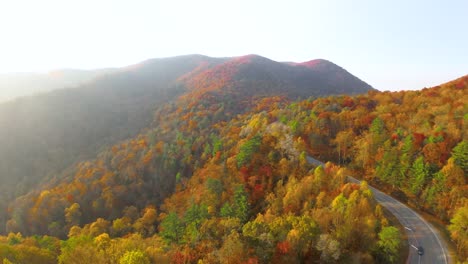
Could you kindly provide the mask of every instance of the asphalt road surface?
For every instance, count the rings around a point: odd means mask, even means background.
[[[446,264],[451,263],[451,261],[446,244],[435,228],[417,213],[402,203],[380,191],[370,186],[369,187],[374,195],[374,199],[394,215],[405,228],[410,246],[408,259],[406,263],[436,263],[434,264],[441,263]],[[308,162],[315,165],[324,165],[323,163],[310,157],[307,157]],[[352,177],[348,176],[348,181],[355,183],[360,183],[360,181]],[[421,246],[424,252],[423,255],[419,255],[417,248]]]

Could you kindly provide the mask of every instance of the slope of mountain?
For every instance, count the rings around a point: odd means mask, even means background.
[[[244,99],[253,96],[264,96],[283,95],[292,98],[334,94],[344,92],[352,93],[364,92],[372,88],[368,85],[347,73],[337,66],[332,66],[327,70],[314,71],[314,67],[292,66],[277,62],[258,56],[247,56],[235,58],[212,58],[200,55],[188,55],[170,58],[148,60],[139,64],[111,71],[94,79],[75,88],[55,90],[51,92],[17,99],[0,105],[0,146],[0,175],[2,200],[6,201],[26,192],[39,181],[65,168],[75,162],[92,157],[103,147],[136,134],[151,122],[153,110],[162,102],[169,101],[188,90],[185,95],[194,101],[198,95],[217,90],[219,95],[231,98],[231,105],[236,105]],[[57,72],[59,83],[81,80],[99,72]],[[345,85],[339,78],[335,84],[331,78],[337,73],[346,74],[355,81]],[[25,85],[30,83],[30,79],[26,78]]]
[[[170,262],[186,261],[221,262],[239,260],[257,263],[282,262],[301,259],[306,262],[314,260],[342,262],[349,259],[367,263],[395,262],[400,252],[401,238],[398,229],[391,226],[372,196],[367,185],[345,184],[345,171],[331,164],[313,169],[307,162],[307,152],[345,164],[354,161],[349,165],[375,184],[405,193],[427,210],[433,210],[440,218],[455,217],[462,212],[466,186],[462,173],[466,168],[464,105],[467,81],[463,80],[422,91],[387,93],[372,92],[367,95],[327,97],[290,103],[285,97],[251,98],[241,103],[245,113],[228,106],[233,97],[216,96],[215,90],[206,91],[198,99],[198,104],[189,104],[185,96],[158,109],[152,127],[138,136],[115,145],[99,154],[96,159],[81,163],[12,203],[8,230],[25,234],[48,234],[69,239],[63,245],[59,258],[63,261],[81,257],[80,252],[86,251],[93,259],[123,258],[128,250],[135,250],[153,261]],[[463,224],[453,224],[453,230],[463,229]],[[386,247],[391,238],[393,247]],[[22,240],[11,234],[10,239]],[[449,196],[452,204],[445,201]]]
[[[80,160],[92,157],[101,147],[133,135],[151,122],[152,112],[159,102],[169,100],[182,91],[175,82],[177,77],[192,70],[206,57],[198,56],[150,60],[134,66],[122,69],[114,73],[102,76],[76,88],[58,90],[34,96],[19,98],[17,100],[0,104],[0,124],[2,128],[0,132],[0,173],[2,201],[8,200],[27,191],[40,180]]]
[[[360,186],[345,183],[345,171],[331,164],[313,169],[307,162],[306,153],[347,164],[373,182],[413,196],[415,201],[444,220],[457,216],[465,200],[466,180],[460,176],[464,171],[466,126],[466,81],[421,91],[390,93],[371,92],[352,97],[346,95],[291,102],[302,94],[298,80],[284,77],[293,89],[273,79],[285,69],[299,77],[302,71],[311,72],[314,65],[320,65],[321,61],[299,65],[272,62],[258,56],[216,59],[190,55],[193,64],[174,76],[173,88],[181,91],[154,108],[152,122],[138,135],[103,149],[95,158],[70,167],[9,204],[7,231],[25,234],[46,234],[69,239],[58,247],[38,242],[36,248],[49,251],[51,264],[57,257],[63,262],[88,257],[101,264],[110,259],[116,262],[129,254],[137,254],[143,259],[162,262],[195,262],[243,261],[249,263],[331,261],[340,262],[351,260],[360,263],[377,263],[394,262],[399,254],[400,235],[398,229],[389,225],[380,207],[376,205],[366,184]],[[23,250],[33,243],[14,234],[0,240],[10,243],[3,252]],[[136,72],[146,65],[160,65],[158,59],[130,68]],[[445,197],[451,197],[455,203],[447,203]],[[407,165],[397,168],[396,160]],[[168,59],[175,63],[179,58]],[[17,261],[22,255],[14,256]]]
[[[282,94],[292,99],[300,97],[318,96],[338,94],[356,94],[365,93],[373,88],[338,66],[325,60],[317,60],[315,64],[307,63],[292,64],[276,62],[266,58],[256,55],[248,55],[230,59],[213,67],[207,67],[199,69],[181,78],[181,81],[194,90],[197,94],[211,91],[222,90],[225,92],[236,93],[245,95],[266,96],[271,95],[272,91],[277,95]]]

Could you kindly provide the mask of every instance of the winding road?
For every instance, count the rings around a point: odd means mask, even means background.
[[[425,263],[439,263],[446,264],[451,263],[451,261],[447,245],[436,229],[412,209],[388,195],[370,186],[369,187],[374,195],[374,199],[394,215],[405,228],[410,246],[409,255],[406,263],[414,264]],[[323,165],[325,164],[309,156],[307,158],[309,163],[316,165]],[[359,184],[360,181],[352,177],[348,176],[348,181]],[[417,248],[421,246],[424,252],[423,255],[419,255]]]

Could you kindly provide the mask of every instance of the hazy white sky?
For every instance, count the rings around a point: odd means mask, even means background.
[[[150,58],[197,53],[212,56],[234,56],[254,53],[279,61],[305,61],[318,58],[331,60],[380,90],[416,89],[441,83],[468,74],[468,1],[460,0],[433,1],[412,0],[377,1],[373,0],[306,0],[302,1],[246,0],[227,1],[217,0],[169,0],[165,1],[149,0],[0,0],[0,72],[43,71],[60,68],[79,68],[83,69],[124,66]]]

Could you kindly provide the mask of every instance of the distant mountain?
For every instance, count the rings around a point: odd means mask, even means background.
[[[380,92],[359,86],[366,84],[328,61],[317,60],[301,63],[280,63],[254,55],[232,58],[209,58],[198,54],[180,57],[150,60],[128,67],[79,87],[16,100],[0,107],[0,192],[0,221],[7,236],[0,236],[0,257],[15,263],[27,263],[36,258],[40,264],[92,259],[97,263],[114,262],[136,258],[138,263],[218,262],[275,263],[345,262],[350,259],[357,263],[404,262],[405,254],[398,258],[405,246],[394,221],[386,218],[372,196],[366,183],[358,185],[345,181],[347,173],[355,173],[383,190],[398,194],[398,198],[445,221],[452,219],[450,230],[463,259],[465,240],[458,235],[463,229],[463,221],[458,221],[466,210],[467,132],[466,104],[468,76],[433,88],[416,91]],[[382,237],[390,234],[399,249],[391,252],[381,246]],[[308,154],[330,162],[317,168],[306,161]],[[371,92],[354,96],[344,95],[362,90]],[[353,169],[348,171],[332,163],[333,161]]]
[[[159,122],[155,113],[174,104],[178,107],[210,104],[209,98],[214,96],[224,99],[216,101],[228,113],[234,115],[248,110],[249,105],[242,105],[247,99],[264,97],[279,96],[291,99],[301,97],[364,93],[373,88],[331,62],[323,61],[314,64],[308,63],[288,64],[274,61],[255,55],[230,58],[213,58],[201,55],[187,55],[169,58],[153,59],[119,69],[98,72],[64,72],[52,74],[62,83],[83,83],[69,89],[58,89],[37,95],[19,98],[0,105],[0,211],[6,207],[7,202],[29,191],[40,182],[55,176],[62,170],[77,162],[92,158],[105,147],[130,137],[147,128],[152,123],[157,126]],[[35,91],[34,79],[23,79],[23,84]],[[0,214],[0,228],[6,219]],[[83,81],[95,74],[94,78]],[[213,115],[207,111],[206,115]]]
[[[291,98],[340,94],[361,94],[373,89],[372,87],[351,74],[342,68],[326,60],[317,60],[301,63],[284,63],[278,62],[256,55],[248,55],[223,60],[216,63],[202,65],[191,73],[179,79],[197,93],[203,93],[209,91],[221,90],[250,95],[262,95],[267,96],[273,93],[285,95]]]
[[[58,70],[43,74],[35,73],[18,73],[0,74],[0,102],[2,102],[23,96],[33,95],[58,89],[65,88],[75,87],[89,81],[98,76],[111,73],[116,69],[81,70],[69,69],[64,69],[62,70]]]

